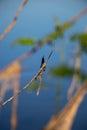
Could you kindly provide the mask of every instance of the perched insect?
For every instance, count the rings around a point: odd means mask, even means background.
[[[45,62],[44,56],[43,55],[41,62],[40,69],[42,67]]]

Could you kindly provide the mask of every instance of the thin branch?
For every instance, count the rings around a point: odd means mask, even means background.
[[[40,82],[36,95],[38,96],[40,92],[41,84],[42,86],[42,72],[41,72],[39,77],[40,81]],[[44,71],[44,70],[43,69],[43,71]]]
[[[34,82],[43,71],[46,67],[46,63],[43,64],[43,65],[37,73],[30,81],[31,82],[29,82],[20,90],[14,95],[10,98],[2,103],[0,106],[0,108],[1,108],[11,101],[24,91],[26,89]]]
[[[3,102],[0,106],[0,108],[1,108],[11,101],[24,91],[26,89],[40,76],[42,75],[42,73],[46,68],[47,63],[45,61],[42,66],[37,73],[25,86],[14,95],[10,98]],[[49,55],[48,58],[50,55],[51,54],[52,57],[53,50],[53,48]]]
[[[21,4],[16,13],[12,21],[4,31],[2,34],[1,36],[0,34],[0,41],[2,41],[6,35],[10,32],[15,25],[17,21],[19,15],[26,4],[27,4],[28,0],[23,0],[22,4]]]
[[[84,9],[79,13],[71,19],[70,18],[69,23],[71,23],[76,22],[76,21],[87,13],[87,8]]]

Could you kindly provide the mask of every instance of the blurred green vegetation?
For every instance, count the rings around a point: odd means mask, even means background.
[[[57,17],[55,21],[56,22],[55,25],[55,30],[51,33],[47,34],[44,39],[38,39],[37,41],[33,38],[19,38],[14,42],[21,45],[25,45],[23,46],[28,45],[35,45],[33,44],[37,43],[40,45],[45,43],[43,42],[45,42],[49,43],[50,41],[57,40],[59,38],[63,37],[65,31],[72,27],[72,26],[74,23],[67,22],[62,24],[59,24]]]
[[[25,45],[23,46],[30,45],[34,45],[36,42],[37,41],[33,38],[20,38],[15,41],[17,44]]]
[[[87,31],[86,33],[76,34],[75,33],[72,37],[71,35],[71,41],[76,41],[77,40],[81,47],[81,50],[86,53],[87,53]]]
[[[79,76],[81,76],[79,77],[83,80],[86,79],[87,75],[87,74],[84,73],[79,70],[77,71],[73,69],[75,68],[70,68],[70,67],[66,65],[62,65],[60,66],[54,66],[54,67],[50,69],[50,74],[57,77],[63,77],[61,78],[68,77],[72,77],[74,74],[75,73]]]

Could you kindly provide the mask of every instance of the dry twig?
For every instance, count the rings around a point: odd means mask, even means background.
[[[43,129],[46,130],[70,130],[76,114],[78,109],[78,108],[83,100],[84,97],[87,92],[87,79],[83,84],[83,86],[77,90],[76,94],[75,95],[64,108],[60,113],[52,117],[52,118],[45,128]]]
[[[20,90],[16,93],[10,98],[3,102],[0,106],[0,108],[1,108],[11,101],[24,91],[26,89],[40,76],[40,78],[42,78],[42,72],[46,69],[46,65],[48,62],[48,61],[52,55],[53,51],[54,51],[54,47],[53,46],[52,50],[49,55],[46,61],[47,62],[44,62],[42,66],[35,76],[29,81],[31,82],[29,82]],[[42,79],[40,79],[40,83],[41,85],[41,81]]]
[[[14,17],[12,21],[9,25],[4,31],[2,34],[1,36],[0,34],[0,41],[2,41],[6,35],[10,32],[15,25],[17,21],[19,15],[22,10],[28,1],[29,0],[23,0],[22,4],[20,6],[17,11],[15,16]]]
[[[43,64],[43,65],[35,76],[31,79],[29,83],[28,83],[20,90],[16,93],[14,94],[16,95],[14,95],[10,98],[1,104],[0,107],[1,108],[7,104],[7,103],[11,101],[24,91],[26,89],[34,82],[43,71],[46,67],[46,63]]]
[[[76,57],[75,70],[74,75],[73,76],[71,84],[68,90],[67,96],[68,100],[70,99],[75,88],[78,81],[80,77],[79,72],[80,72],[81,62],[81,54],[80,54]],[[80,53],[81,49],[79,45],[78,47],[77,50],[78,48],[77,53]]]

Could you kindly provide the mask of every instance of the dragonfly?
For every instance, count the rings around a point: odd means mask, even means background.
[[[45,59],[43,55],[41,62],[40,69],[42,67],[45,62]]]

